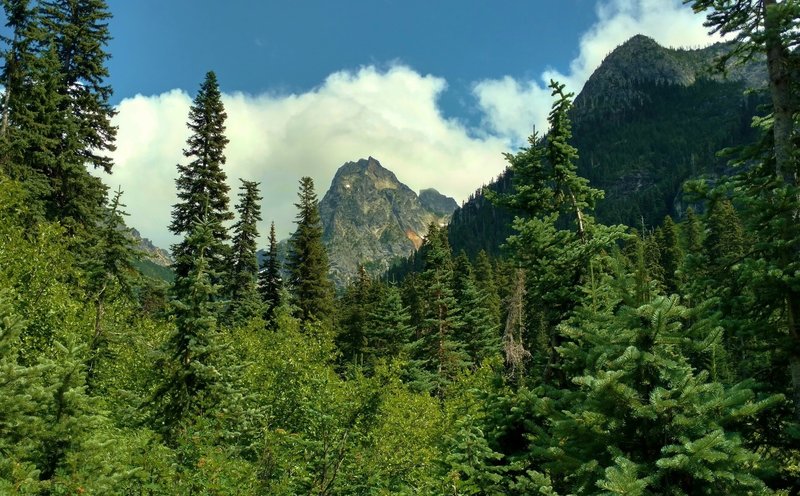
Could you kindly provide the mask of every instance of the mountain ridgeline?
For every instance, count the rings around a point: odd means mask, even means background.
[[[689,179],[725,172],[727,159],[716,154],[720,150],[752,142],[755,136],[750,124],[764,98],[758,92],[745,94],[747,88],[763,88],[766,84],[766,74],[756,62],[733,68],[725,78],[707,69],[717,57],[729,50],[728,44],[716,44],[706,48],[693,50],[663,48],[647,36],[638,35],[616,48],[594,72],[576,98],[570,116],[573,123],[573,144],[579,151],[578,170],[592,185],[605,191],[605,198],[598,204],[596,213],[599,220],[607,224],[623,224],[637,227],[659,225],[666,215],[681,217],[690,203],[683,195],[683,184]],[[498,256],[502,244],[511,232],[512,212],[493,206],[479,190],[452,217],[449,236],[454,251],[464,250],[473,257],[481,249]],[[507,171],[487,187],[504,194],[511,190],[512,182]]]
[[[376,159],[370,157],[342,165],[335,174],[330,187],[319,204],[319,209],[324,231],[323,240],[328,251],[332,277],[337,284],[341,284],[357,275],[359,265],[363,265],[370,274],[379,274],[385,271],[393,261],[405,258],[420,246],[431,222],[441,225],[446,224],[457,205],[454,199],[442,195],[433,189],[425,189],[419,195],[397,179],[394,173],[383,167]]]

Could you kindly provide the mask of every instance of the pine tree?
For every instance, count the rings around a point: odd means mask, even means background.
[[[414,381],[417,387],[442,395],[446,386],[454,379],[456,375],[470,365],[469,356],[466,352],[459,333],[463,325],[457,302],[453,294],[453,265],[446,230],[439,228],[435,223],[431,223],[423,245],[425,249],[423,253],[425,269],[421,276],[423,301],[422,320],[417,324],[419,337],[412,345],[412,356],[415,361]]]
[[[491,261],[485,251],[481,250],[478,254],[475,263],[475,279],[482,297],[484,298],[484,306],[488,309],[490,317],[489,325],[495,325],[499,328],[502,319],[501,304],[501,300],[498,291],[497,283]]]
[[[224,135],[226,115],[215,73],[208,72],[190,109],[188,125],[191,135],[187,141],[187,147],[182,154],[190,160],[186,165],[178,165],[179,176],[176,180],[179,202],[173,207],[170,231],[175,234],[185,236],[184,241],[172,246],[176,277],[186,277],[198,254],[197,247],[187,243],[198,219],[204,219],[211,231],[213,240],[205,257],[209,265],[221,278],[225,271],[229,250],[225,243],[229,237],[224,223],[234,218],[228,207],[228,194],[229,188],[225,182],[226,175],[222,168],[226,162],[224,150],[229,140]]]
[[[240,218],[233,227],[232,261],[228,283],[229,287],[228,292],[231,301],[229,310],[234,322],[244,322],[262,313],[257,283],[259,266],[256,252],[257,248],[257,222],[261,221],[260,206],[259,183],[242,180],[239,196],[240,200],[236,208]]]
[[[682,286],[680,270],[683,263],[683,252],[680,245],[680,232],[678,227],[670,216],[666,216],[661,227],[660,235],[657,240],[660,246],[660,253],[661,257],[660,264],[664,272],[664,277],[665,289],[670,293],[677,293]]]
[[[299,203],[294,205],[299,209],[296,219],[297,229],[290,238],[287,265],[290,278],[289,283],[295,305],[298,309],[298,316],[304,321],[316,320],[325,321],[331,316],[332,310],[333,287],[328,277],[329,267],[326,249],[322,241],[322,224],[318,209],[318,202],[314,189],[313,181],[309,176],[300,179]]]
[[[92,240],[90,251],[84,262],[87,274],[88,289],[94,301],[95,313],[93,335],[89,345],[90,357],[87,366],[87,383],[91,388],[98,363],[104,353],[108,340],[103,325],[106,303],[115,292],[132,297],[131,278],[135,270],[133,263],[137,255],[128,229],[125,225],[124,218],[127,213],[122,210],[126,207],[121,202],[122,190],[118,189],[111,200],[95,233],[96,239]]]
[[[282,303],[283,284],[281,276],[281,271],[280,262],[278,258],[278,246],[275,231],[274,222],[271,222],[268,251],[262,263],[261,269],[259,273],[259,289],[262,301],[265,307],[264,314],[264,318],[268,328],[274,327],[275,321],[275,311]]]
[[[368,316],[370,324],[368,328],[366,354],[374,359],[386,358],[388,359],[400,357],[407,349],[411,339],[413,330],[410,324],[410,316],[407,308],[403,303],[399,289],[394,286],[389,286],[383,293],[381,297]]]
[[[463,250],[456,259],[454,271],[454,296],[458,305],[462,326],[460,333],[460,339],[464,344],[465,351],[469,354],[470,360],[474,366],[478,366],[484,359],[500,352],[500,336],[499,325],[494,323],[491,310],[486,303],[486,297],[478,288],[473,272],[472,266]]]
[[[214,222],[201,221],[195,224],[194,230],[186,241],[186,245],[192,246],[196,256],[186,276],[176,275],[173,291],[174,295],[172,310],[175,320],[175,330],[165,345],[162,363],[164,378],[153,398],[158,399],[157,417],[153,420],[170,440],[181,421],[200,412],[216,400],[215,395],[219,374],[215,364],[218,347],[214,341],[217,330],[217,304],[216,299],[218,288],[213,282],[216,278],[209,264],[209,257],[213,255],[216,242],[214,235]]]

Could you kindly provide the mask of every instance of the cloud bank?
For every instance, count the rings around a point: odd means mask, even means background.
[[[268,222],[274,219],[280,238],[292,232],[299,177],[312,176],[320,199],[327,189],[334,173],[343,163],[372,155],[414,190],[433,187],[460,200],[502,171],[505,164],[501,154],[509,145],[503,138],[495,136],[471,137],[469,131],[457,121],[444,118],[437,107],[437,98],[446,87],[444,79],[418,73],[407,67],[395,66],[383,71],[370,66],[352,72],[344,71],[332,74],[315,90],[298,95],[268,95],[252,96],[239,93],[222,96],[228,114],[226,134],[230,141],[226,149],[227,163],[225,168],[234,203],[240,178],[260,181],[263,200],[261,233],[268,232]],[[112,186],[121,185],[133,225],[158,245],[167,246],[175,240],[166,232],[172,206],[176,201],[175,186],[176,164],[185,160],[181,153],[188,135],[185,123],[192,99],[183,91],[176,90],[157,96],[137,96],[120,102],[116,124],[119,128],[114,172],[107,180]]]
[[[415,190],[432,186],[460,201],[482,184],[489,181],[506,166],[501,154],[524,142],[533,125],[544,132],[551,99],[546,83],[551,77],[566,83],[569,89],[577,92],[606,55],[634,34],[646,34],[665,46],[703,46],[712,41],[702,26],[703,16],[695,15],[678,0],[603,0],[596,4],[597,22],[580,38],[579,51],[565,75],[546,69],[538,80],[520,81],[509,76],[477,82],[472,89],[483,118],[480,129],[468,129],[464,124],[443,116],[436,101],[448,85],[444,79],[420,73],[400,64],[382,70],[373,66],[331,74],[320,86],[303,94],[223,95],[227,113],[227,174],[234,206],[240,178],[260,181],[263,199],[262,247],[272,219],[281,238],[293,231],[297,184],[303,174],[313,177],[319,197],[325,193],[336,169],[343,163],[372,155]],[[185,125],[191,100],[184,90],[174,90],[160,95],[131,97],[120,102],[116,119],[119,130],[113,175],[103,178],[113,187],[121,185],[130,216],[130,223],[160,246],[167,247],[176,240],[167,231],[172,206],[176,201],[174,180],[188,133]]]

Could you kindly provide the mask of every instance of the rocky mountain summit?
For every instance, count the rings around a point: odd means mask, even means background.
[[[132,227],[130,231],[133,238],[137,245],[136,248],[143,253],[145,258],[157,265],[164,267],[170,267],[174,262],[174,261],[170,253],[166,250],[154,245],[151,240],[142,236],[139,231]]]
[[[419,195],[397,179],[394,173],[384,167],[373,157],[343,164],[336,173],[329,189],[320,202],[319,208],[324,230],[324,241],[328,250],[332,276],[338,284],[343,284],[355,275],[359,264],[363,264],[371,274],[377,274],[387,269],[394,260],[406,257],[420,246],[431,222],[445,225],[457,206],[455,200],[445,196],[432,189],[423,190]]]
[[[766,75],[757,59],[748,64],[732,66],[725,75],[711,69],[716,60],[730,50],[730,44],[720,43],[697,49],[677,49],[660,46],[654,39],[637,34],[612,51],[590,77],[574,102],[573,119],[579,121],[586,117],[629,111],[652,102],[652,96],[642,83],[688,87],[703,79],[718,81],[740,81],[745,87],[758,88],[766,85]]]

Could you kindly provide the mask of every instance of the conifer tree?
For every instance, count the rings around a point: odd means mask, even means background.
[[[369,314],[369,322],[366,353],[373,358],[397,358],[406,351],[411,340],[413,330],[410,324],[410,316],[407,308],[403,303],[399,288],[390,285],[382,294],[380,299]]]
[[[312,178],[304,177],[300,179],[299,203],[294,205],[299,209],[296,218],[297,229],[290,238],[287,265],[290,278],[289,283],[295,305],[298,309],[299,317],[304,321],[316,320],[325,321],[331,316],[332,308],[333,288],[328,276],[329,267],[327,253],[322,240],[323,229],[318,209],[318,202]]]
[[[124,217],[128,214],[124,211],[125,205],[121,203],[122,190],[118,188],[104,213],[101,222],[97,227],[96,238],[91,244],[89,254],[85,259],[88,284],[88,289],[94,300],[95,314],[93,335],[89,345],[90,358],[87,367],[87,384],[91,387],[98,363],[103,355],[108,340],[103,326],[106,303],[114,293],[132,296],[130,281],[135,269],[133,263],[137,255],[129,231],[124,222]]]
[[[368,340],[371,324],[368,311],[375,303],[373,282],[368,275],[364,266],[359,263],[357,276],[354,282],[348,286],[343,297],[340,301],[342,318],[339,323],[341,328],[336,340],[344,363],[352,363],[363,364],[365,360],[365,355],[369,346]]]
[[[459,339],[464,343],[464,349],[470,355],[470,360],[474,366],[478,366],[486,358],[500,352],[500,336],[499,325],[494,323],[491,310],[486,304],[486,297],[478,288],[473,272],[472,266],[463,250],[456,259],[454,273],[454,296],[458,305],[462,326]]]
[[[683,252],[680,245],[680,232],[678,226],[670,216],[666,216],[660,230],[660,235],[657,240],[660,246],[660,264],[663,269],[665,288],[669,293],[675,293],[681,289],[682,284],[680,270],[683,263]]]
[[[513,193],[504,196],[490,195],[494,200],[519,212],[512,225],[516,233],[508,238],[507,243],[518,263],[526,270],[528,306],[537,310],[528,317],[532,328],[535,321],[547,336],[547,349],[541,350],[547,357],[542,376],[545,381],[550,380],[557,367],[559,339],[557,327],[584,298],[580,288],[592,274],[592,260],[598,253],[612,245],[621,234],[621,228],[595,225],[590,213],[598,199],[602,198],[602,192],[589,186],[588,181],[577,175],[575,163],[578,151],[569,144],[571,137],[571,125],[568,117],[572,94],[564,93],[564,85],[551,81],[552,94],[555,98],[548,120],[551,129],[544,143],[534,134],[529,139],[530,146],[513,155],[506,154],[514,179]],[[567,230],[561,226],[573,226]]]
[[[15,1],[5,4],[13,37],[5,58],[4,81],[7,85],[2,126],[2,137],[13,177],[34,181],[30,184],[31,200],[39,201],[49,218],[62,221],[72,233],[81,228],[89,228],[99,220],[105,199],[105,185],[85,169],[90,165],[110,173],[112,163],[107,153],[115,149],[116,128],[110,124],[115,112],[109,102],[111,87],[104,83],[109,74],[105,63],[110,56],[104,49],[110,38],[107,21],[111,16],[103,0],[52,0],[31,8],[27,1]]]
[[[207,248],[206,261],[219,278],[224,274],[229,247],[225,244],[229,237],[224,223],[232,219],[233,215],[229,210],[228,187],[223,167],[226,161],[224,150],[229,140],[225,137],[225,112],[215,72],[208,72],[190,109],[188,124],[191,134],[187,141],[187,148],[182,152],[190,163],[178,166],[179,176],[176,180],[179,202],[173,206],[172,219],[169,229],[174,234],[184,236],[184,240],[172,246],[175,274],[179,277],[186,277],[198,254],[198,247],[189,243],[197,219],[204,219],[212,235],[212,242]]]
[[[493,267],[488,255],[484,250],[481,250],[476,257],[475,266],[475,277],[478,288],[484,300],[484,306],[488,309],[490,317],[490,325],[495,325],[499,327],[502,318],[501,305],[501,300],[498,293],[498,289]]]
[[[604,287],[605,300],[596,309],[584,308],[564,331],[572,339],[559,350],[563,357],[562,363],[578,389],[561,397],[572,406],[560,403],[551,411],[552,431],[544,445],[558,443],[558,450],[533,450],[543,456],[549,473],[562,482],[565,494],[589,493],[599,487],[625,494],[639,488],[653,494],[708,494],[722,492],[732,494],[763,493],[764,483],[753,473],[758,471],[759,456],[746,447],[737,432],[745,421],[782,400],[779,396],[758,397],[749,382],[727,387],[711,379],[708,372],[691,363],[690,357],[709,352],[721,334],[714,321],[694,316],[678,303],[677,297],[655,297],[653,301],[635,309],[615,302],[614,290]]]
[[[267,327],[273,327],[275,323],[275,310],[282,304],[283,284],[281,274],[280,262],[278,258],[278,245],[275,232],[274,222],[271,222],[268,251],[262,263],[261,269],[259,273],[259,289],[264,307],[264,317]]]
[[[258,291],[258,261],[256,252],[257,248],[257,222],[261,221],[259,183],[242,180],[239,196],[240,200],[236,208],[240,219],[233,225],[233,232],[232,261],[230,270],[228,294],[230,298],[230,312],[235,322],[244,322],[261,313],[260,297]]]
[[[61,111],[63,97],[60,93],[59,63],[54,45],[49,42],[36,7],[31,7],[28,0],[19,0],[12,2],[4,2],[9,27],[13,33],[4,56],[3,78],[4,90],[2,132],[0,136],[0,164],[7,175],[23,184],[35,218],[45,217],[46,212],[52,211],[52,172],[62,167],[58,150],[61,145],[61,137],[67,133],[66,115]]]
[[[172,310],[175,320],[175,329],[165,346],[162,364],[164,375],[163,381],[154,396],[158,401],[156,424],[171,440],[176,427],[189,416],[203,412],[203,408],[214,402],[219,373],[215,365],[218,349],[215,338],[217,330],[217,305],[216,298],[219,287],[212,282],[216,279],[208,259],[213,256],[216,242],[214,235],[214,222],[198,220],[186,244],[193,247],[196,254],[186,276],[176,275],[173,291],[174,295]]]
[[[439,395],[443,394],[445,388],[458,373],[470,365],[469,356],[466,352],[459,333],[463,325],[457,302],[453,294],[453,264],[446,232],[431,222],[424,244],[426,248],[423,253],[425,269],[421,276],[423,301],[422,321],[418,323],[418,339],[412,344],[412,355],[417,366],[414,379],[418,388],[429,390]]]
[[[730,185],[745,209],[745,217],[753,235],[755,256],[743,261],[741,268],[744,278],[756,286],[757,304],[761,314],[772,313],[781,316],[764,327],[773,329],[768,334],[770,340],[776,338],[788,366],[792,392],[795,422],[800,422],[800,288],[800,226],[797,221],[800,211],[800,161],[797,148],[797,116],[800,109],[797,80],[800,63],[796,51],[800,38],[797,28],[797,20],[800,16],[800,4],[796,1],[760,0],[690,0],[695,12],[707,12],[707,25],[713,32],[734,35],[737,42],[731,52],[721,60],[721,64],[761,59],[765,61],[771,105],[771,116],[755,122],[762,130],[760,142],[741,152],[734,165],[747,165],[723,187]]]

